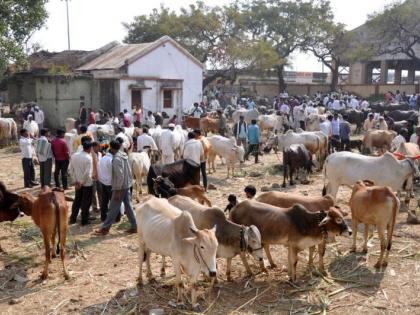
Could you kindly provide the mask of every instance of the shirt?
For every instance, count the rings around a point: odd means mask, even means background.
[[[197,163],[199,165],[204,155],[204,151],[202,143],[198,140],[192,139],[190,139],[185,142],[184,146],[183,157],[185,159],[190,159]]]
[[[418,141],[418,137],[416,133],[413,133],[410,138],[410,143],[416,143],[417,145]]]
[[[357,99],[356,98],[352,98],[350,102],[350,107],[351,105],[352,109],[356,110],[354,109],[358,109],[359,105],[359,103]]]
[[[367,109],[369,106],[369,102],[365,100],[361,103],[361,106],[360,104],[361,109]]]
[[[350,122],[345,121],[340,122],[339,127],[340,138],[344,140],[349,140],[350,138],[351,127],[349,123]]]
[[[44,114],[42,110],[37,110],[39,111],[35,111],[34,116],[35,114],[34,120],[35,120],[37,124],[42,124],[44,121]]]
[[[290,112],[290,107],[286,104],[282,104],[280,107],[280,112],[284,114],[289,114]]]
[[[93,183],[92,180],[93,163],[92,156],[88,153],[84,151],[74,153],[71,159],[69,168],[69,172],[71,176],[74,181],[79,183],[85,187],[92,186]]]
[[[32,159],[33,155],[32,141],[34,141],[31,138],[21,137],[20,136],[19,143],[22,158],[25,158]]]
[[[66,142],[64,138],[56,138],[52,141],[51,146],[52,152],[55,159],[55,160],[60,161],[68,160],[69,158],[69,149]]]
[[[333,119],[331,123],[332,125],[332,134],[336,136],[339,136],[340,134],[340,120],[338,119]]]
[[[391,144],[391,151],[394,151],[398,149],[401,143],[406,143],[406,142],[405,138],[401,135],[396,136],[392,141]]]
[[[330,121],[328,120],[327,120],[323,122],[319,125],[320,127],[320,131],[322,132],[328,137],[332,136],[332,125]]]
[[[340,110],[341,109],[341,105],[339,99],[338,101],[337,99],[333,101],[332,105],[332,109],[336,110]]]
[[[371,129],[375,129],[376,123],[375,119],[369,120],[369,118],[367,118],[364,123],[363,129],[366,131]]]
[[[52,159],[52,154],[51,145],[47,138],[45,136],[41,136],[37,142],[36,151],[38,158],[39,162],[44,162],[48,159]]]
[[[248,127],[248,140],[250,144],[259,144],[259,138],[260,134],[259,131],[259,127],[256,125],[252,125]]]
[[[388,130],[388,126],[386,122],[387,121],[381,121],[383,122],[379,122],[378,127],[379,130]]]
[[[137,150],[138,152],[142,152],[144,147],[148,146],[153,150],[157,151],[158,149],[154,140],[149,134],[145,133],[143,133],[143,134],[137,137]]]
[[[98,165],[98,179],[100,183],[107,186],[111,186],[112,182],[112,162],[113,156],[109,153],[108,153],[100,159]]]
[[[168,154],[173,153],[175,146],[175,137],[174,132],[169,129],[164,129],[161,134],[160,145],[161,145],[161,149],[163,154]]]
[[[197,107],[193,107],[192,112],[191,110],[191,115],[195,118],[200,118],[203,112],[201,108],[199,106]]]

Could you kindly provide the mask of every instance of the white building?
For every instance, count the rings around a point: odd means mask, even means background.
[[[96,87],[91,99],[100,104],[91,104],[95,108],[100,108],[117,113],[126,109],[130,111],[138,106],[142,107],[146,113],[149,109],[153,112],[165,112],[169,115],[175,114],[180,115],[191,108],[194,102],[200,102],[202,98],[203,64],[169,36],[165,36],[152,43],[134,44],[124,44],[114,43],[110,44],[110,48],[96,58],[81,66],[75,71],[92,74]]]

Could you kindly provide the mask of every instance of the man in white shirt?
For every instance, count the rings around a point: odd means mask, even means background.
[[[194,117],[195,118],[200,118],[203,113],[203,111],[201,107],[200,107],[198,103],[194,103],[193,107],[190,112],[190,115]]]
[[[310,101],[308,104],[307,109],[306,107],[307,115],[308,117],[311,114],[318,114],[318,112],[316,108],[314,107],[312,102]]]
[[[329,101],[329,96],[327,95],[326,94],[323,100],[323,105],[326,107],[328,105]]]
[[[360,109],[359,108],[359,102],[357,98],[358,97],[352,97],[350,101],[350,107],[354,110]]]
[[[200,141],[195,139],[195,133],[193,132],[189,132],[188,135],[188,140],[185,142],[183,150],[183,158],[186,159],[190,159],[197,163],[197,165],[200,165],[204,155],[204,151],[203,146]]]
[[[125,131],[123,127],[118,127],[118,131],[119,131],[117,135],[116,134],[116,138],[121,138],[123,140],[122,145],[123,150],[128,150],[130,148],[131,144],[131,142],[129,138],[125,133],[124,131]]]
[[[325,117],[321,116],[320,121],[321,119],[320,127],[320,131],[324,133],[328,138],[328,153],[331,153],[331,147],[332,129],[332,124],[331,122],[333,117],[330,115],[329,115],[327,120]]]
[[[218,100],[215,98],[213,99],[212,99],[210,103],[210,108],[211,106],[212,110],[216,110],[220,108],[220,104]]]
[[[301,104],[303,105],[297,106],[295,120],[299,123],[299,127],[304,130],[305,130],[305,122],[307,115],[306,105],[305,103]]]
[[[148,111],[148,113],[146,117],[145,118],[144,117],[145,121],[144,123],[150,128],[151,128],[155,127],[156,121],[154,116],[153,115],[152,111]]]
[[[365,110],[369,108],[369,102],[365,99],[364,98],[360,105],[360,108],[363,110]]]
[[[342,106],[341,105],[340,100],[338,100],[337,98],[335,99],[334,100],[331,107],[332,107],[333,110],[340,110]]]
[[[164,129],[161,134],[161,141],[160,139],[162,154],[162,164],[169,164],[174,162],[175,137],[173,130],[174,130],[175,126],[174,124],[168,124],[168,129]]]
[[[401,143],[406,143],[406,142],[405,138],[408,133],[408,131],[406,128],[402,128],[397,136],[392,140],[391,145],[391,152],[392,152],[398,149]]]
[[[53,157],[51,148],[51,144],[49,140],[49,131],[46,129],[41,129],[40,133],[40,137],[37,143],[36,150],[40,168],[40,175],[41,187],[47,186],[51,186],[52,164],[52,159]]]
[[[102,189],[101,199],[100,202],[101,220],[103,223],[106,219],[109,209],[109,203],[111,198],[112,192],[112,162],[113,156],[108,152],[99,160],[98,167],[98,179]]]
[[[38,124],[38,128],[40,131],[43,127],[43,124],[45,119],[44,116],[44,112],[37,106],[35,106],[34,111],[34,118],[35,122]]]
[[[19,146],[20,146],[22,161],[22,165],[24,176],[24,188],[31,188],[34,186],[39,185],[35,180],[35,171],[33,161],[33,156],[34,150],[32,145],[34,141],[30,138],[28,130],[22,129],[20,132]]]
[[[93,171],[93,160],[91,155],[92,145],[93,144],[89,141],[82,142],[83,150],[72,155],[70,162],[69,171],[75,185],[75,198],[72,207],[72,211],[69,224],[75,224],[80,210],[81,208],[81,224],[85,225],[89,224],[89,209],[92,203],[93,187],[92,175]]]
[[[148,131],[149,131],[147,127],[143,127],[142,129],[142,133],[141,135],[137,137],[137,152],[141,152],[143,151],[145,147],[149,147],[152,151],[158,151],[157,145],[156,144],[154,140],[148,133]]]
[[[331,122],[332,128],[332,137],[337,140],[339,141],[340,137],[340,120],[338,116],[338,114],[334,114],[333,118]]]

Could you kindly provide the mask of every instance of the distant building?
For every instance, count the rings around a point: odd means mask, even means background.
[[[81,103],[96,110],[101,109],[117,114],[125,108],[130,111],[138,106],[142,107],[145,111],[166,111],[169,115],[180,114],[191,107],[194,102],[199,102],[202,98],[203,65],[179,44],[167,35],[152,43],[134,44],[121,44],[114,42],[93,51],[65,51],[57,53],[53,53],[42,51],[29,56],[29,68],[23,71],[14,71],[10,69],[7,74],[8,102],[12,104],[36,101],[46,114],[47,124],[51,127],[63,126],[66,117],[77,117]]]

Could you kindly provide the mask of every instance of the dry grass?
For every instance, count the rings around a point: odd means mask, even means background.
[[[377,272],[373,267],[379,252],[379,243],[376,235],[369,243],[368,255],[349,253],[351,238],[338,237],[337,243],[328,245],[325,259],[328,273],[325,277],[315,270],[307,270],[307,251],[299,253],[298,282],[288,283],[286,269],[280,267],[287,265],[286,250],[281,246],[274,246],[272,253],[279,267],[266,273],[260,273],[256,262],[249,257],[255,276],[248,279],[239,258],[234,258],[232,274],[234,282],[225,282],[225,260],[218,260],[219,283],[209,296],[209,284],[202,279],[199,283],[199,289],[203,293],[200,303],[204,312],[208,314],[360,314],[391,314],[420,313],[420,262],[419,227],[405,224],[406,213],[399,213],[393,246],[388,268]],[[1,223],[0,241],[5,252],[0,254],[0,314],[147,314],[150,309],[161,308],[168,314],[192,314],[191,309],[172,308],[171,303],[177,297],[173,285],[174,275],[169,264],[166,278],[157,277],[157,283],[147,284],[138,289],[136,285],[138,267],[136,235],[127,236],[123,231],[127,226],[127,221],[115,225],[108,237],[95,237],[91,233],[96,226],[81,227],[77,225],[71,227],[67,244],[68,257],[67,262],[71,277],[70,281],[64,281],[59,260],[54,260],[50,269],[50,278],[42,283],[39,278],[44,258],[42,241],[39,233],[28,217],[17,219],[14,223]],[[252,182],[257,188],[283,182],[282,178],[273,164],[279,160],[272,154],[263,157],[263,163],[256,165],[247,163],[236,178],[225,180],[226,170],[219,166],[216,174],[210,176],[210,182],[215,184],[219,189],[209,192],[209,198],[216,205],[224,207],[228,194],[235,193],[244,199],[243,188]],[[13,189],[20,189],[22,178],[18,155],[0,150],[0,179]],[[289,187],[286,190],[319,195],[322,188],[322,176],[317,173],[311,176],[312,184]],[[341,188],[338,198],[340,204],[346,206],[350,190]],[[160,257],[152,255],[153,272],[158,277],[160,268]],[[248,177],[251,171],[263,173],[258,177]],[[16,275],[28,280],[24,282],[15,281]]]

